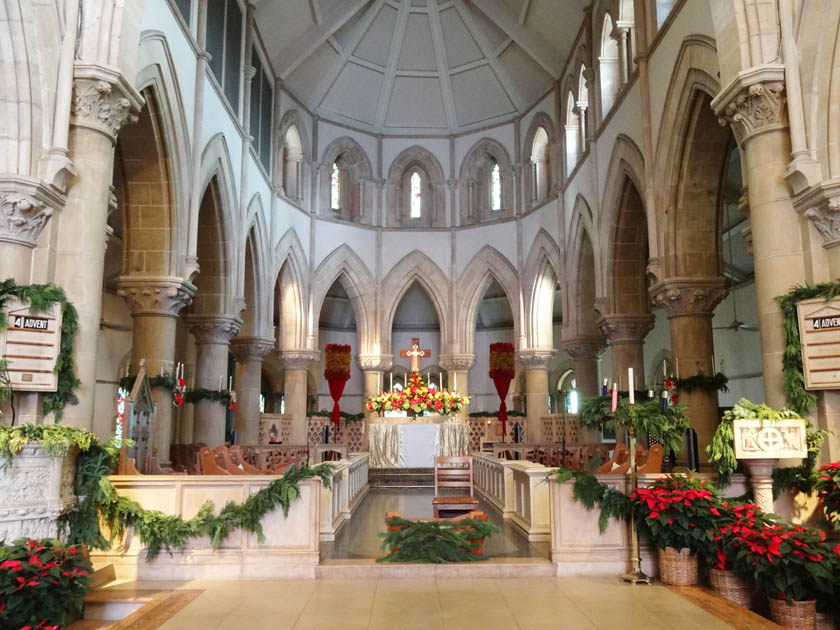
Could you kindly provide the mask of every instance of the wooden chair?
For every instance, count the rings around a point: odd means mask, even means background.
[[[240,467],[248,474],[265,474],[268,472],[260,469],[246,461],[240,445],[233,445],[228,448],[228,452],[231,460],[234,464]]]
[[[197,456],[199,470],[199,474],[206,475],[231,475],[228,471],[218,466],[214,452],[206,445],[199,449]]]
[[[484,522],[486,522],[490,519],[486,513],[479,511],[471,511],[453,518],[443,518],[427,519],[417,518],[405,519],[413,522],[426,521],[449,521],[456,522],[467,519],[473,519]],[[466,539],[471,543],[480,545],[475,549],[470,550],[470,555],[483,556],[485,547],[485,537],[478,539]],[[386,526],[387,531],[400,531],[402,527],[388,525],[388,521],[393,517],[401,517],[401,512],[387,512],[385,516]],[[473,529],[468,527],[455,531],[469,531]],[[391,551],[396,551],[399,547],[394,547]]]
[[[596,474],[615,473],[618,469],[613,467],[616,463],[619,467],[624,465],[629,459],[629,449],[626,445],[618,443],[615,447],[612,458],[607,461],[600,467],[596,470]]]
[[[472,496],[473,490],[473,479],[472,456],[451,456],[449,457],[435,457],[434,465],[435,481],[435,496],[433,500],[434,517],[440,517],[440,510],[468,512],[478,509],[478,500]],[[447,496],[440,495],[440,488],[469,488],[469,495]]]

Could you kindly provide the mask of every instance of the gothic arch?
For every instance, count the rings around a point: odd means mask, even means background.
[[[356,351],[357,355],[375,353],[375,339],[374,320],[376,289],[375,280],[363,261],[350,247],[345,244],[339,247],[326,257],[313,274],[313,293],[314,313],[319,317],[327,293],[335,282],[339,281],[348,295],[355,315],[358,338]]]
[[[549,199],[557,191],[559,171],[556,167],[557,160],[561,160],[558,141],[554,123],[550,116],[541,111],[536,113],[529,126],[523,146],[523,154],[526,165],[525,182],[525,198],[527,205],[531,208]],[[540,156],[534,156],[534,147],[537,136],[541,128],[546,136],[545,141],[544,154]],[[541,158],[542,164],[534,160]]]
[[[198,275],[193,281],[196,287],[196,293],[193,304],[193,313],[197,315],[238,315],[235,305],[236,283],[233,270],[235,263],[234,242],[226,215],[222,178],[219,173],[214,173],[203,192],[196,221],[197,245],[195,254],[198,264]]]
[[[381,284],[381,304],[383,317],[381,326],[382,336],[381,344],[388,355],[391,351],[391,333],[395,314],[403,295],[416,281],[427,293],[436,310],[440,327],[441,348],[448,347],[451,338],[449,316],[449,280],[437,264],[427,256],[418,250],[414,250],[401,259],[387,274]]]
[[[501,285],[505,292],[514,318],[514,338],[518,339],[521,327],[519,301],[519,278],[515,268],[498,250],[486,244],[470,261],[458,282],[456,290],[456,302],[455,341],[458,345],[458,352],[464,354],[473,354],[475,350],[475,329],[479,306],[489,283],[494,279]]]
[[[278,128],[280,141],[281,143],[289,128],[293,126],[296,128],[300,138],[304,162],[310,160],[310,144],[308,135],[306,133],[307,129],[299,112],[295,109],[290,109],[285,112],[282,117]]]
[[[526,307],[526,324],[522,332],[527,348],[553,349],[553,309],[556,284],[562,277],[562,252],[554,240],[544,229],[540,229],[533,243],[522,274],[522,291],[524,303]]]
[[[320,198],[321,214],[349,221],[368,224],[372,222],[374,190],[371,185],[373,178],[373,171],[369,158],[359,143],[348,135],[334,140],[324,151],[320,171]],[[336,211],[331,206],[330,185],[333,165],[341,161],[339,166],[341,174],[341,207]]]
[[[248,207],[247,234],[242,250],[244,259],[242,266],[244,272],[243,285],[243,293],[246,308],[240,335],[270,338],[272,334],[271,309],[271,282],[269,234],[265,221],[265,215],[259,192],[252,199]]]
[[[273,316],[278,348],[285,350],[294,350],[307,348],[307,324],[309,317],[308,265],[300,242],[293,228],[290,228],[276,246],[274,252],[274,257],[277,267],[272,277],[275,277]]]
[[[306,187],[305,166],[311,162],[310,151],[310,144],[302,118],[297,110],[292,109],[285,112],[279,124],[277,138],[278,147],[276,164],[273,179],[276,184],[282,184],[286,197],[297,202],[302,202],[305,197]],[[287,137],[291,129],[294,129],[299,147],[288,146]]]
[[[566,274],[564,286],[571,288],[563,292],[564,304],[564,326],[570,330],[569,337],[598,334],[595,324],[597,313],[591,313],[599,304],[598,296],[602,294],[599,278],[602,258],[594,253],[599,251],[599,242],[594,229],[592,212],[584,196],[578,195],[575,201],[570,228],[569,246],[566,258]]]
[[[425,148],[418,145],[414,145],[405,149],[394,159],[389,170],[387,185],[388,224],[394,226],[444,227],[446,223],[446,178],[442,167],[436,156]],[[422,214],[418,220],[410,217],[410,200],[407,179],[408,174],[415,169],[423,173],[424,202],[422,206]]]
[[[460,215],[462,225],[473,224],[495,219],[507,218],[513,216],[514,193],[514,172],[509,154],[502,144],[492,138],[482,138],[475,143],[462,162],[459,181]],[[490,165],[493,161],[500,166],[502,188],[501,195],[501,210],[491,212],[490,205],[489,180]]]

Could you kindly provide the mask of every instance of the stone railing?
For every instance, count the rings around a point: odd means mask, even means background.
[[[368,453],[352,453],[348,458],[331,463],[336,467],[331,479],[330,488],[321,488],[321,506],[319,536],[321,541],[333,541],[337,532],[352,515],[353,510],[357,507],[368,491]]]
[[[293,445],[272,444],[268,445],[242,445],[242,451],[247,462],[259,468],[280,466],[287,462],[294,460],[302,461],[306,461],[308,457],[308,447],[305,445]]]

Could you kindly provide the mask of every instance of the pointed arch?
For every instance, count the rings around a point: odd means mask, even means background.
[[[466,225],[513,216],[514,190],[514,171],[509,154],[501,143],[491,138],[482,138],[475,143],[464,158],[460,171],[459,188],[461,224]],[[495,211],[491,209],[490,180],[491,169],[495,164],[499,165],[501,177],[501,208]]]
[[[320,195],[321,215],[337,217],[343,220],[362,223],[371,223],[373,195],[367,191],[373,178],[373,170],[368,156],[359,143],[350,136],[343,136],[330,143],[324,151],[320,171]],[[339,165],[342,193],[339,209],[332,209],[330,201],[330,186],[333,164]]]
[[[467,265],[457,284],[456,291],[456,304],[455,339],[460,345],[457,352],[465,354],[474,354],[476,321],[483,296],[494,278],[504,290],[509,302],[514,322],[514,338],[518,340],[521,327],[519,303],[519,277],[513,264],[496,249],[490,245],[486,245],[473,256]]]
[[[449,306],[450,284],[447,277],[436,263],[419,250],[413,250],[399,261],[387,274],[381,284],[382,330],[382,347],[391,353],[391,333],[395,314],[404,293],[416,282],[425,290],[436,310],[440,327],[441,347],[447,347],[451,338],[451,325],[449,319]]]
[[[523,154],[526,160],[525,195],[526,203],[531,207],[543,202],[556,192],[557,184],[556,176],[558,171],[554,162],[560,157],[557,153],[558,141],[555,126],[550,116],[544,112],[538,112],[533,118],[526,133],[523,148]],[[538,147],[538,135],[542,146]]]
[[[271,315],[272,297],[271,284],[272,276],[268,261],[270,260],[269,236],[260,194],[256,193],[248,206],[247,232],[244,245],[242,249],[244,259],[242,265],[244,276],[242,285],[246,309],[244,314],[241,335],[267,338],[271,337],[272,329]]]
[[[274,259],[277,265],[275,273],[273,320],[278,348],[285,350],[303,349],[307,347],[309,298],[308,267],[302,246],[294,230],[290,228],[275,248]]]
[[[553,318],[555,291],[558,282],[562,277],[562,253],[556,242],[542,227],[533,242],[522,275],[522,291],[524,303],[527,309],[525,314],[526,318],[523,333],[527,348],[544,349],[553,349]]]
[[[302,118],[297,110],[293,109],[285,112],[280,121],[277,135],[279,147],[277,154],[280,159],[276,160],[275,174],[273,178],[276,183],[281,184],[287,198],[297,202],[302,202],[305,196],[306,188],[306,171],[305,166],[311,162],[310,142]]]
[[[423,227],[443,227],[446,223],[446,177],[442,166],[435,155],[422,146],[414,145],[402,151],[394,160],[389,168],[387,185],[389,225],[419,225]],[[420,175],[423,194],[421,216],[417,219],[410,217],[410,189],[408,180],[415,173]]]

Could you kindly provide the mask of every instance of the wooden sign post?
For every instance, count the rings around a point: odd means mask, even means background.
[[[840,297],[827,301],[821,298],[801,301],[797,306],[802,352],[803,369],[806,390],[840,389]]]
[[[32,312],[28,304],[16,298],[9,298],[6,303],[9,324],[5,330],[0,330],[0,356],[6,359],[11,388],[15,391],[46,392],[56,391],[58,386],[58,375],[55,370],[57,359],[60,349],[62,314],[60,304],[55,304],[45,312]]]

